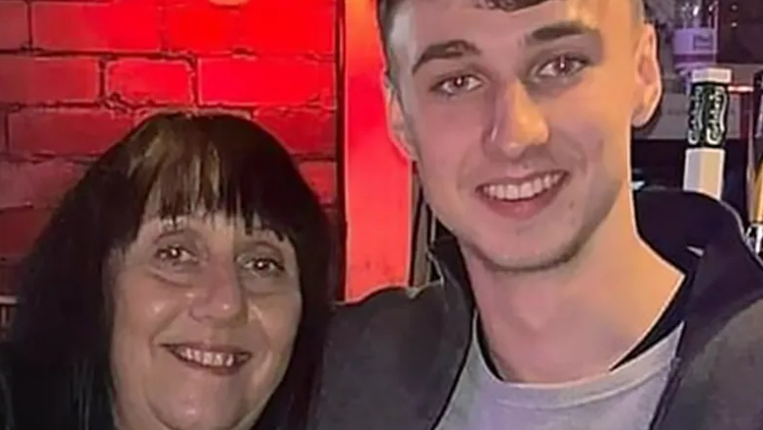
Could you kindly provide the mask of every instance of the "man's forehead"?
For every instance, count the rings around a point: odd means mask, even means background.
[[[599,28],[608,18],[610,8],[619,3],[626,4],[631,0],[405,0],[400,6],[390,36],[393,47],[404,47],[405,51],[412,53],[425,49],[426,45],[439,42],[444,39],[468,37],[475,34],[496,33],[503,37],[514,34],[518,37],[522,37],[539,28],[564,22],[578,22],[588,27]]]
[[[439,11],[457,11],[461,13],[471,11],[494,11],[498,14],[523,16],[530,12],[545,14],[551,19],[576,19],[580,17],[568,15],[576,15],[585,10],[590,14],[599,15],[614,6],[621,5],[627,8],[632,0],[403,0],[398,7],[398,14],[406,15],[420,11],[422,16],[425,12]]]

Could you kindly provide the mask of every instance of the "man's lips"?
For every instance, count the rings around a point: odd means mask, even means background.
[[[567,173],[563,171],[547,171],[521,177],[507,177],[494,180],[484,183],[477,187],[479,193],[491,199],[508,202],[526,200],[539,195],[555,187],[565,179]]]
[[[504,178],[485,183],[477,187],[476,193],[484,204],[493,212],[504,218],[513,219],[519,221],[525,221],[531,219],[540,213],[554,201],[556,197],[568,182],[570,175],[562,171],[552,171],[519,178]]]

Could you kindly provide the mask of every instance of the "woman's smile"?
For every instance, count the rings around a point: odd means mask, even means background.
[[[215,375],[226,376],[236,374],[251,359],[252,353],[236,346],[226,345],[212,345],[200,343],[170,343],[161,346],[181,363],[194,369],[209,372]]]

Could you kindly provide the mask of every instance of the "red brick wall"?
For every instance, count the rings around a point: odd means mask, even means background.
[[[77,179],[88,163],[148,113],[167,108],[190,108],[200,110],[224,110],[257,119],[282,138],[300,159],[302,167],[328,207],[334,207],[336,199],[336,123],[334,30],[335,0],[252,0],[241,8],[219,8],[204,0],[98,0],[72,1],[0,0],[0,291],[5,287],[10,269],[25,254],[62,192]]]

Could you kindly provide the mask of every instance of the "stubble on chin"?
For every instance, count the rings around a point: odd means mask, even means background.
[[[543,241],[549,243],[548,247],[533,254],[519,255],[500,255],[500,251],[494,252],[472,241],[464,240],[459,240],[462,251],[476,261],[486,270],[492,273],[500,273],[512,276],[537,274],[557,270],[575,263],[584,252],[596,233],[612,213],[617,201],[617,193],[613,192],[590,207],[587,214],[583,214],[583,220],[576,226],[572,223],[574,230],[573,234],[554,233],[554,226],[543,225],[536,226],[534,235],[559,234],[558,241],[553,245],[553,239],[547,236]],[[460,235],[461,238],[469,235]],[[510,241],[510,237],[505,240]]]
[[[493,273],[500,273],[513,276],[528,275],[556,270],[573,262],[581,252],[586,241],[577,234],[573,239],[559,246],[555,249],[533,255],[515,257],[495,255],[474,244],[462,241],[462,249],[466,254],[470,254],[487,271]]]

